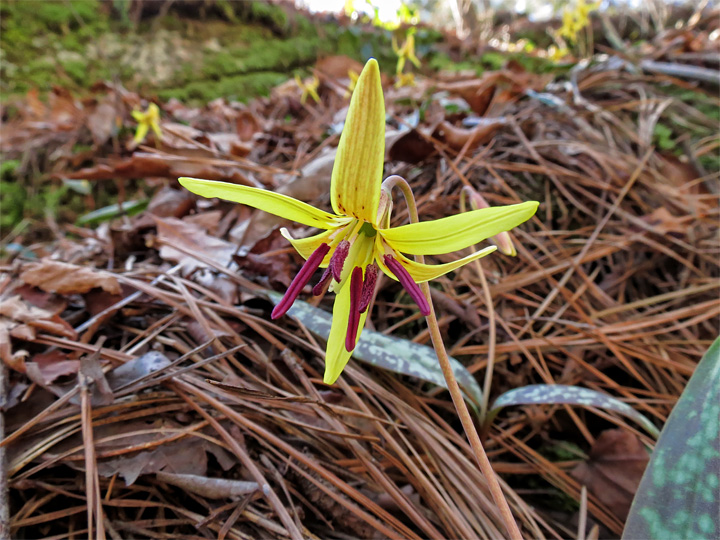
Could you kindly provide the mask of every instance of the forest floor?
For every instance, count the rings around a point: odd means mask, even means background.
[[[387,117],[385,176],[402,175],[414,190],[421,221],[458,213],[462,188],[471,185],[492,205],[540,201],[536,216],[512,232],[517,257],[494,254],[434,281],[431,294],[443,334],[494,469],[499,474],[515,518],[527,538],[618,538],[658,434],[720,326],[718,217],[719,116],[716,15],[698,17],[615,52],[596,34],[596,56],[552,62],[538,53],[477,49],[430,30],[419,31],[414,85],[398,86],[388,31],[348,22],[334,35],[309,30],[303,18],[281,19],[272,11],[237,15],[256,19],[255,34],[242,33],[232,50],[227,20],[208,23],[224,30],[198,48],[173,46],[193,25],[180,22],[161,47],[166,74],[150,81],[131,70],[156,54],[118,52],[119,64],[98,56],[85,65],[95,26],[115,40],[102,21],[77,12],[56,27],[76,56],[50,51],[47,38],[32,43],[33,59],[3,48],[4,62],[0,188],[0,350],[4,420],[2,499],[12,537],[209,538],[502,538],[505,529],[445,390],[423,318],[398,283],[380,278],[359,350],[335,386],[322,384],[324,345],[333,297],[303,294],[288,316],[272,321],[269,312],[303,262],[278,232],[285,225],[298,238],[312,231],[241,205],[196,197],[179,187],[177,177],[188,176],[268,188],[328,209],[331,169],[349,99],[349,71],[361,72],[363,59],[375,54],[383,72]],[[159,129],[136,142],[134,111],[146,111],[152,102],[160,108]],[[317,102],[292,79],[297,72],[308,85],[317,77]],[[392,224],[407,223],[407,207],[397,199]],[[248,59],[277,54],[267,65],[252,66]],[[3,3],[5,11],[35,3]],[[22,32],[5,19],[3,31]],[[342,43],[330,57],[333,39]]]

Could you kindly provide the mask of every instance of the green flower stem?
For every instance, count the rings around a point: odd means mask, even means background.
[[[448,355],[443,342],[430,294],[429,286],[427,282],[419,284],[430,305],[430,313],[426,318],[433,344],[455,408],[469,442],[472,448],[479,467],[486,479],[489,489],[501,515],[509,536],[513,540],[522,540],[522,536],[499,482],[485,451],[452,369]],[[390,192],[393,187],[398,187],[402,192],[405,198],[409,213],[410,221],[414,223],[419,222],[415,200],[409,185],[402,177],[394,175],[387,178],[383,183],[383,188]],[[416,256],[417,262],[424,263],[424,257]]]

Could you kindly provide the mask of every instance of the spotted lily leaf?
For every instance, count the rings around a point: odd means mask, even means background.
[[[626,404],[610,396],[600,392],[585,388],[567,385],[555,385],[540,384],[536,385],[530,385],[508,391],[497,398],[491,408],[485,423],[490,423],[502,407],[514,405],[543,404],[565,404],[595,407],[616,412],[634,420],[655,437],[659,436],[659,431],[649,419]]]
[[[720,538],[720,338],[718,338],[706,353],[693,374],[663,429],[633,502],[622,539],[647,539],[684,538],[698,540]]]
[[[123,215],[127,215],[132,216],[144,210],[148,205],[150,199],[143,199],[132,201],[126,201],[121,204],[119,203],[101,208],[79,217],[76,222],[77,225],[94,225],[117,218]]]
[[[388,336],[367,329],[363,332],[352,356],[371,365],[413,377],[447,388],[446,383],[438,362],[434,349],[402,339]],[[313,333],[325,340],[329,338],[332,321],[332,314],[297,299],[287,313],[298,320]],[[482,401],[482,391],[476,380],[459,361],[451,357],[450,361],[457,380],[464,392],[466,400],[473,408]],[[272,291],[265,291],[269,298],[276,304],[281,301],[282,295]]]

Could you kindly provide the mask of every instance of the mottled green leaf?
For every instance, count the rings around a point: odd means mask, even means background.
[[[67,186],[70,190],[74,191],[83,195],[89,195],[92,190],[90,182],[87,180],[67,179],[63,178],[62,181],[64,186]]]
[[[145,209],[149,203],[148,199],[133,201],[126,201],[121,204],[115,204],[95,210],[78,218],[76,223],[79,225],[87,225],[96,224],[116,218],[122,215],[133,215],[138,213]]]
[[[649,419],[628,405],[609,395],[589,389],[575,386],[538,384],[526,386],[508,391],[497,398],[490,409],[486,423],[491,422],[501,408],[513,405],[544,404],[565,404],[595,407],[616,412],[634,420],[655,437],[659,436],[659,431]]]
[[[633,502],[622,539],[688,539],[699,540],[720,538],[720,338],[718,338],[703,357],[664,426]]]
[[[433,348],[365,329],[352,356],[372,365],[410,376],[447,388],[436,354]],[[326,340],[330,332],[332,317],[329,313],[297,299],[287,314],[298,320],[313,333]],[[473,407],[482,402],[482,391],[476,380],[459,361],[451,357],[450,361],[458,383],[464,391],[466,399]],[[268,297],[276,304],[283,296],[273,291],[266,291]]]

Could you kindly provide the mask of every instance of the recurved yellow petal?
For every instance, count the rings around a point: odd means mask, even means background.
[[[316,208],[303,202],[287,196],[269,191],[230,183],[184,177],[179,179],[180,184],[190,191],[207,198],[219,198],[247,205],[284,218],[306,225],[326,229],[334,227],[347,221],[347,220]]]
[[[286,228],[281,228],[280,233],[281,231],[282,236],[288,240],[303,258],[307,259],[322,243],[330,243],[330,237],[335,231],[335,229],[328,230],[313,236],[301,239],[294,239]],[[324,268],[328,265],[332,252],[329,252],[326,256],[320,266]]]
[[[420,263],[406,257],[400,253],[392,254],[405,268],[416,283],[420,283],[432,280],[460,267],[472,261],[488,255],[496,250],[497,246],[490,246],[460,259],[448,263],[436,265],[431,265]],[[391,278],[397,281],[397,279],[394,275],[385,265],[380,257],[377,261],[383,272]]]
[[[345,345],[345,340],[348,328],[350,304],[350,288],[348,283],[337,293],[334,304],[332,322],[330,333],[328,340],[326,352],[324,380],[324,384],[333,384],[338,378],[349,360],[352,353],[347,351]],[[358,338],[363,329],[369,310],[367,310],[360,315],[360,320],[358,328]]]
[[[384,160],[385,138],[385,108],[379,68],[376,59],[369,59],[359,77],[351,99],[348,113],[340,140],[331,178],[331,204],[336,214],[351,215],[375,224],[380,194]]]
[[[141,122],[138,126],[134,138],[135,143],[141,143],[145,138],[148,132],[149,128],[147,122]]]
[[[147,116],[152,120],[155,120],[159,119],[160,114],[160,110],[156,103],[150,103],[146,112]]]
[[[434,255],[447,253],[463,249],[502,232],[507,231],[526,221],[535,214],[539,203],[534,200],[525,203],[474,210],[436,220],[409,224],[394,228],[382,229],[378,231],[391,247],[400,252],[416,255]]]
[[[159,125],[157,121],[155,121],[151,123],[151,127],[155,136],[158,141],[162,141],[162,133]]]

